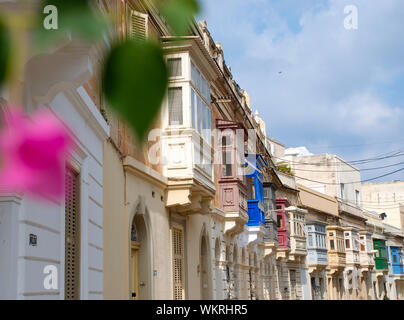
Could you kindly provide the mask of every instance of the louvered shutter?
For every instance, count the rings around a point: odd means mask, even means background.
[[[173,249],[173,279],[174,283],[173,286],[174,290],[173,295],[174,300],[185,300],[184,275],[184,245],[183,230],[178,228],[174,228],[172,233]]]
[[[80,297],[80,224],[79,199],[79,177],[77,173],[68,167],[67,166],[65,177],[65,300],[78,300]]]
[[[130,24],[130,37],[133,39],[146,40],[146,39],[148,35],[148,15],[132,10],[131,9]]]

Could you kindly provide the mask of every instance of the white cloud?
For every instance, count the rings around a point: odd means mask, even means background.
[[[226,62],[231,65],[234,77],[239,84],[250,93],[254,110],[256,107],[268,125],[271,135],[290,146],[303,145],[343,145],[351,142],[388,141],[403,135],[404,111],[404,93],[390,93],[400,87],[404,87],[404,43],[401,38],[404,27],[404,0],[290,0],[274,1],[204,0],[208,27],[215,39],[223,44]],[[357,31],[344,29],[344,7],[349,4],[357,5],[359,14],[359,27]],[[357,159],[354,153],[375,154],[389,151],[390,146],[365,146],[363,150],[348,149],[342,156],[351,159]],[[294,19],[299,28],[292,26]]]

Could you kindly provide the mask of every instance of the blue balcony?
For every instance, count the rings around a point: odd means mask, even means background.
[[[249,219],[247,226],[265,226],[264,198],[263,189],[263,174],[262,176],[263,168],[268,165],[260,154],[251,154],[246,156],[246,167],[247,189],[248,194],[247,197],[247,203]]]
[[[393,274],[398,275],[404,275],[404,264],[403,260],[402,247],[391,246],[390,249],[391,256],[391,260],[392,270]]]

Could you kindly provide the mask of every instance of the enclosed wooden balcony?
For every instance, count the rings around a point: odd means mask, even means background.
[[[249,219],[248,213],[247,196],[247,190],[246,179],[241,169],[244,162],[244,143],[247,138],[246,130],[242,124],[237,122],[217,119],[216,122],[217,135],[216,139],[217,143],[217,148],[220,152],[219,177],[218,181],[219,187],[219,197],[220,209],[225,212],[225,232],[235,234],[242,232]]]
[[[346,264],[349,265],[360,265],[359,244],[359,236],[358,232],[355,228],[351,227],[345,227],[344,230],[344,240],[346,256]]]
[[[330,269],[335,271],[344,269],[346,265],[346,255],[344,245],[344,233],[343,235],[344,229],[339,226],[327,226],[326,228],[328,248],[328,262]]]
[[[366,231],[360,231],[359,234],[360,239],[359,240],[359,245],[360,249],[359,253],[360,257],[360,261],[361,271],[363,272],[367,272],[373,269],[374,267],[374,256],[372,252],[372,242],[371,233]]]
[[[382,239],[373,239],[373,245],[375,252],[374,258],[375,262],[375,269],[378,270],[383,271],[387,271],[388,269],[387,252],[386,245],[386,241]]]
[[[305,258],[307,254],[307,248],[305,230],[305,215],[307,214],[307,210],[296,207],[289,207],[287,210],[290,226],[290,244],[291,250],[289,256],[289,260],[297,260]]]
[[[307,263],[309,266],[309,273],[310,273],[316,270],[319,271],[324,269],[328,264],[327,244],[326,233],[326,224],[318,221],[306,221],[306,229],[307,239],[306,237],[307,245]]]
[[[278,248],[281,249],[285,249],[290,250],[290,242],[289,219],[288,215],[285,209],[289,207],[289,203],[287,199],[285,198],[276,198],[277,220],[278,242]]]

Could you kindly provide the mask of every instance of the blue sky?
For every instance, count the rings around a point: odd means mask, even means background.
[[[283,142],[287,147],[306,146],[312,153],[335,153],[347,160],[365,159],[395,150],[404,149],[404,0],[200,0],[203,9],[198,19],[206,20],[214,40],[222,43],[226,62],[232,69],[233,77],[251,96],[253,112],[257,109],[266,123],[269,136]],[[344,9],[346,5],[354,5],[358,8],[359,30],[345,30],[344,25]],[[362,179],[369,179],[404,167],[400,166],[362,173]],[[375,162],[359,168],[377,167],[404,161],[404,156]],[[380,180],[404,179],[404,171]]]

